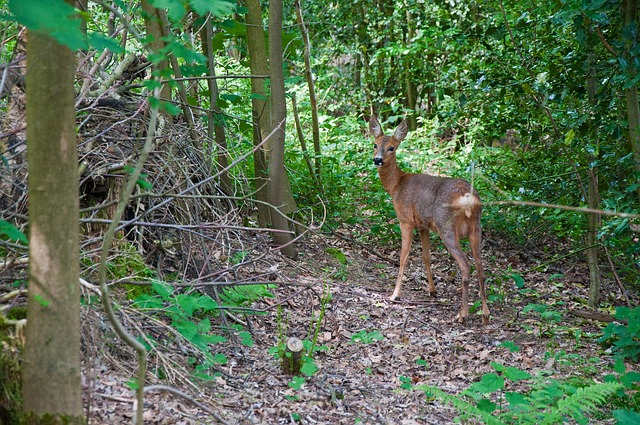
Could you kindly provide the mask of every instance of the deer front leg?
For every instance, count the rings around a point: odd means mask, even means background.
[[[401,223],[400,225],[401,229],[401,239],[402,239],[399,270],[394,291],[390,298],[391,300],[395,300],[400,296],[403,276],[405,268],[408,258],[412,240],[413,226]]]
[[[436,290],[432,275],[430,264],[430,231],[427,229],[420,229],[420,236],[422,244],[422,256],[423,260],[426,270],[427,278],[429,286],[428,288],[429,294],[433,298],[436,294]]]

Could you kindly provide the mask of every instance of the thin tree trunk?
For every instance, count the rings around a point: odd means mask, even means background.
[[[182,109],[184,118],[188,125],[192,145],[193,144],[200,152],[202,149],[202,143],[198,134],[195,128],[195,124],[193,112],[189,104],[187,91],[182,80],[182,73],[179,62],[174,54],[170,54],[169,56],[173,75],[176,77],[175,83],[177,87],[180,98],[180,105]],[[157,9],[157,14],[160,19],[162,33],[168,36],[171,32],[165,9]]]
[[[282,42],[282,0],[269,0],[269,60],[270,66],[272,127],[274,131],[271,144],[272,150],[269,159],[269,197],[273,210],[271,215],[272,227],[282,232],[274,232],[274,241],[280,247],[283,254],[294,259],[297,255],[295,247],[292,243],[292,235],[289,231],[289,222],[285,215],[291,206],[286,205],[286,192],[288,188],[288,181],[284,164],[284,148],[286,113],[286,102],[284,82]]]
[[[315,156],[314,155],[315,172],[317,184],[321,184],[321,151],[319,131],[319,124],[315,86],[311,65],[310,43],[309,38],[308,31],[305,25],[300,4],[300,0],[295,0],[295,6],[297,18],[304,44],[304,53],[305,73],[309,91],[309,96],[311,108],[312,128],[312,132]]]
[[[219,96],[219,92],[216,78],[209,78],[207,81],[210,93],[210,107],[208,113],[208,127],[207,129],[211,147],[214,139],[217,146],[217,161],[220,174],[220,185],[223,191],[228,195],[232,195],[231,180],[228,172],[223,170],[228,167],[229,163],[227,152],[227,146],[226,135],[223,123],[223,114],[217,104]],[[208,61],[209,77],[216,77],[214,54],[212,46],[213,30],[210,16],[206,19],[204,35],[202,41],[203,45]],[[207,156],[207,164],[212,156],[212,149],[209,148],[210,155]]]
[[[310,158],[303,132],[298,111],[297,104],[296,96],[295,91],[292,95],[292,110],[294,117],[295,124],[303,155],[306,164],[309,170],[310,177],[314,182],[316,187],[321,194],[322,192],[318,181],[312,164]]]
[[[165,46],[165,42],[161,39],[164,36],[160,17],[156,8],[149,3],[149,0],[141,0],[142,13],[144,20],[146,33],[150,40],[149,45],[151,48],[152,52],[159,52],[163,50]],[[166,82],[162,87],[160,99],[171,100],[171,87]],[[155,71],[162,72],[168,68],[168,61],[164,60],[154,64]],[[163,114],[166,120],[173,123],[173,117],[165,111]]]
[[[629,126],[629,133],[630,145],[632,149],[636,173],[640,173],[640,106],[638,98],[638,90],[636,84],[624,90],[627,109],[627,115]],[[638,10],[639,4],[638,0],[625,0],[624,5],[625,10],[624,17],[625,27],[630,27],[638,24]],[[635,67],[633,59],[627,61],[629,65],[629,74],[634,75],[638,71]],[[635,39],[633,43],[629,48],[630,50],[635,49],[637,44]],[[637,195],[640,200],[640,187],[637,191]],[[635,34],[635,30],[628,33]]]
[[[249,54],[249,62],[251,73],[255,76],[269,74],[268,58],[262,19],[262,11],[259,0],[244,0],[244,4],[247,10],[246,18],[247,32],[247,43]],[[251,78],[252,96],[252,110],[253,138],[254,146],[258,147],[269,133],[271,122],[269,105],[267,101],[267,93],[264,80],[259,78]],[[268,191],[267,187],[268,181],[268,173],[266,155],[267,147],[263,146],[255,150],[254,157],[254,174],[256,193],[257,205],[259,227],[265,227],[269,225]]]
[[[411,65],[411,56],[407,55],[405,58],[405,84],[407,107],[411,112],[407,118],[410,131],[414,131],[417,129],[416,106],[416,89],[413,80],[413,68]],[[406,13],[407,27],[407,37],[405,41],[407,45],[411,42],[415,35],[415,31],[413,27],[413,20],[411,12],[407,9]]]
[[[52,37],[31,30],[28,36],[27,109],[29,224],[29,289],[26,337],[23,370],[24,411],[30,418],[26,423],[84,423],[80,379],[80,304],[79,281],[79,214],[77,146],[75,130],[75,93],[74,89],[75,55],[70,49],[57,43]]]
[[[590,247],[586,251],[587,262],[589,267],[590,280],[589,297],[589,305],[595,308],[599,303],[600,298],[601,276],[598,262],[597,239],[597,235],[600,227],[601,219],[599,214],[590,213],[588,217],[588,228],[586,238],[586,246]],[[588,186],[588,207],[593,210],[597,210],[600,204],[598,182],[598,170],[596,166],[588,170],[589,177]],[[596,103],[596,80],[595,69],[592,67],[588,79],[588,97],[595,111]],[[595,139],[597,144],[599,137],[596,129]],[[595,162],[595,158],[589,160],[590,163]]]

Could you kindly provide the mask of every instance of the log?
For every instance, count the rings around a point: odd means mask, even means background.
[[[609,314],[592,311],[580,310],[576,310],[568,309],[569,313],[582,318],[604,322],[610,323],[616,321],[625,322],[616,319],[615,317]]]

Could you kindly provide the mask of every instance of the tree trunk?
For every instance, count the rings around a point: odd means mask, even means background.
[[[586,238],[586,244],[587,248],[586,253],[590,277],[589,300],[589,305],[594,308],[598,306],[600,297],[601,277],[598,261],[597,240],[597,236],[601,222],[600,214],[590,213],[588,217],[588,228]],[[598,182],[598,170],[595,166],[588,170],[589,179],[588,184],[588,207],[593,210],[597,210],[600,204]],[[590,101],[595,111],[596,107],[596,81],[595,68],[592,68],[588,78],[588,96]],[[598,136],[596,128],[594,139],[598,145]],[[594,163],[598,159],[589,157],[589,163]]]
[[[416,107],[417,99],[415,84],[413,82],[414,71],[411,62],[411,55],[407,55],[405,59],[404,67],[405,79],[406,103],[407,109],[411,111],[407,119],[410,131],[415,131],[417,128]],[[415,35],[415,31],[413,27],[413,19],[410,10],[406,10],[407,28],[407,33],[405,42],[408,46],[412,41]]]
[[[216,78],[209,78],[207,81],[210,93],[210,101],[211,105],[208,112],[208,126],[207,130],[209,139],[209,154],[206,159],[208,164],[213,153],[211,148],[214,139],[217,146],[217,159],[220,185],[223,191],[228,195],[232,195],[231,181],[228,171],[223,171],[228,167],[229,163],[227,149],[226,133],[223,125],[224,121],[222,112],[217,104],[219,96],[218,84]],[[214,56],[212,46],[213,30],[210,16],[208,17],[205,26],[205,30],[202,37],[203,49],[205,51],[208,61],[209,77],[216,77]]]
[[[24,412],[29,416],[28,423],[84,423],[80,381],[79,234],[78,167],[74,100],[75,55],[70,49],[57,43],[53,38],[38,32],[30,31],[28,36],[27,109],[29,224],[29,291],[23,373]]]
[[[162,23],[157,9],[149,3],[149,0],[141,0],[142,15],[143,15],[146,33],[150,39],[149,46],[154,54],[163,50],[165,46],[165,42],[161,39],[164,35],[162,28]],[[171,87],[165,83],[162,87],[160,99],[171,100]],[[156,72],[162,72],[168,68],[168,60],[163,60],[154,64],[154,68]],[[173,122],[173,117],[165,111],[163,111],[163,115],[169,122]]]
[[[292,243],[292,235],[289,231],[289,222],[286,215],[294,205],[287,205],[287,193],[291,192],[284,165],[284,149],[286,114],[286,102],[284,82],[282,41],[282,0],[269,0],[269,53],[271,92],[271,124],[272,130],[271,153],[269,159],[269,199],[272,207],[271,218],[273,228],[280,231],[274,232],[274,241],[280,247],[283,254],[294,259],[297,255],[295,247]]]
[[[252,95],[252,108],[253,138],[254,146],[259,146],[269,133],[271,124],[270,109],[267,100],[268,93],[265,87],[265,80],[259,77],[268,75],[269,71],[268,57],[264,33],[260,0],[244,0],[244,4],[247,9],[246,19],[247,31],[247,43],[249,54],[249,63],[251,72],[255,77],[251,79]],[[267,227],[269,223],[268,193],[267,189],[268,173],[266,155],[267,146],[263,145],[254,152],[254,174],[256,193],[257,202],[258,221],[259,227]]]
[[[624,90],[627,109],[627,115],[629,126],[629,136],[631,149],[632,149],[636,173],[640,173],[640,107],[638,97],[638,90],[636,84]],[[638,10],[639,4],[638,0],[628,0],[624,1],[625,13],[624,19],[625,23],[625,27],[637,26],[638,16]],[[638,71],[634,65],[635,61],[629,57],[628,61],[629,66],[628,74],[633,75]],[[630,45],[629,50],[635,49],[637,44],[635,38]],[[637,191],[638,198],[640,199],[640,187]],[[630,34],[636,34],[636,30],[629,31]]]
[[[304,51],[305,73],[309,91],[309,96],[311,108],[312,127],[312,131],[315,155],[314,158],[316,181],[320,184],[321,180],[321,152],[319,130],[319,124],[315,86],[311,64],[310,42],[308,32],[304,22],[300,2],[300,0],[295,0],[295,5],[297,17],[297,21],[299,25],[304,44]]]

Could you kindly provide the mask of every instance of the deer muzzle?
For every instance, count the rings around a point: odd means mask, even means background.
[[[382,157],[376,156],[374,156],[373,161],[375,166],[378,167],[382,166],[384,162],[383,161]]]

